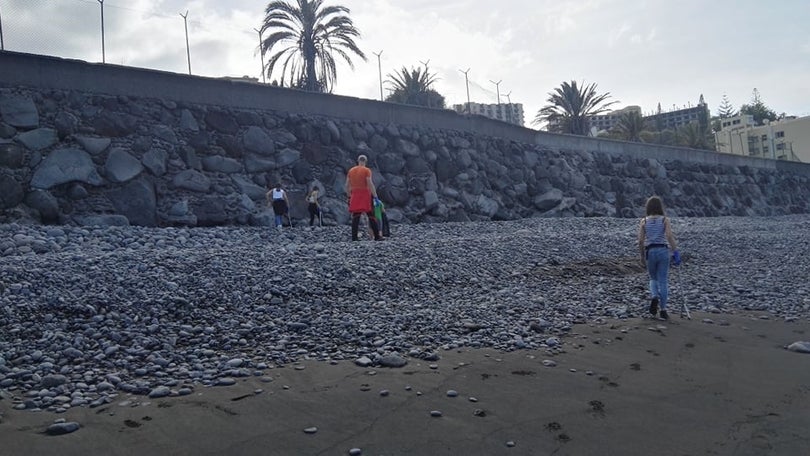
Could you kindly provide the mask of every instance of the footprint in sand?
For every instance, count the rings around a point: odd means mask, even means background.
[[[549,431],[555,432],[560,430],[562,429],[562,425],[560,423],[556,422],[550,422],[545,425],[545,428]]]
[[[639,363],[635,362],[637,363],[632,363],[630,366],[631,370],[638,371],[642,370],[641,369],[641,367],[640,363]]]
[[[133,428],[137,428],[141,426],[141,424],[136,421],[130,420],[128,419],[124,421],[124,424],[128,427]]]

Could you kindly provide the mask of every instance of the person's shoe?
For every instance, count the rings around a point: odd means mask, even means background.
[[[359,238],[358,237],[354,237],[353,236],[352,241],[359,241]]]
[[[664,320],[668,320],[668,315],[666,310],[662,309],[661,309],[659,314],[660,318]]]
[[[650,314],[654,316],[658,315],[659,302],[659,298],[655,297],[654,296],[651,301],[649,309]]]

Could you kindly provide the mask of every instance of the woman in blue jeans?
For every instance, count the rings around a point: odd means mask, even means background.
[[[652,196],[647,200],[645,210],[646,215],[640,222],[638,237],[638,242],[642,263],[647,269],[650,279],[650,285],[651,299],[649,311],[653,316],[659,316],[663,319],[668,319],[667,308],[668,286],[667,282],[670,260],[670,249],[677,253],[677,244],[669,220],[665,215],[662,200],[656,196]]]

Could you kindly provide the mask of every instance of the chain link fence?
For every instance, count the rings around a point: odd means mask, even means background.
[[[248,77],[262,82],[262,60],[257,50],[260,38],[257,30],[241,29],[246,17],[230,18],[231,22],[224,23],[219,19],[194,19],[194,12],[183,11],[173,14],[162,11],[149,11],[149,1],[133,1],[126,5],[108,0],[0,0],[0,46],[3,50],[52,56],[214,77]],[[258,24],[259,18],[251,18]]]

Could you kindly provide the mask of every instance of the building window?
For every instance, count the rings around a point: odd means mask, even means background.
[[[761,139],[762,141],[766,141],[767,139],[767,134],[763,134],[762,136],[761,134]]]
[[[735,125],[737,124],[740,124],[741,121],[738,119],[735,120],[731,123]]]
[[[785,134],[784,135],[784,131],[779,131],[775,133],[775,137],[778,138],[784,138]]]
[[[764,144],[762,148],[763,154],[767,154],[769,151],[769,146]]]
[[[780,150],[781,151],[785,149],[785,145],[784,143],[780,143],[776,145],[776,150]]]

